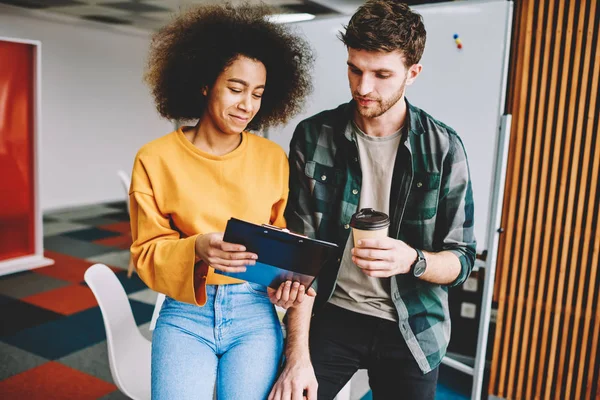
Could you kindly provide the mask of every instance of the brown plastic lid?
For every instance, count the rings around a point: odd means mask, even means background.
[[[356,229],[363,230],[377,230],[385,228],[390,225],[390,221],[389,216],[385,213],[373,210],[372,208],[363,208],[358,212],[353,215],[351,219],[350,226]]]

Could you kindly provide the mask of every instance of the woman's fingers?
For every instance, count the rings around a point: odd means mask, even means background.
[[[214,247],[216,247],[226,252],[245,252],[246,250],[245,246],[238,244],[231,243],[223,241],[219,241]]]
[[[247,271],[245,266],[235,266],[237,267],[228,266],[220,264],[211,264],[212,267],[217,270],[224,272],[233,273],[238,273]]]
[[[249,266],[256,265],[254,260],[247,259],[233,260],[225,258],[220,257],[208,257],[208,264],[214,267],[214,265],[221,265],[229,267]]]

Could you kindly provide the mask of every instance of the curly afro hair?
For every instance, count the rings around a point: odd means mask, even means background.
[[[159,113],[167,119],[184,120],[195,120],[201,117],[207,107],[207,97],[202,95],[202,89],[213,85],[219,74],[239,56],[245,56],[263,63],[267,71],[267,83],[262,99],[261,108],[249,125],[249,129],[258,130],[274,125],[287,122],[293,115],[300,111],[306,96],[312,89],[309,73],[313,63],[312,52],[307,42],[293,34],[282,25],[275,24],[267,20],[272,11],[265,5],[251,5],[247,3],[236,7],[229,4],[197,7],[183,13],[153,36],[145,79],[151,89]]]

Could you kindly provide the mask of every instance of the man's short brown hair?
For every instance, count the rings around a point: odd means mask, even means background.
[[[347,47],[360,50],[390,52],[398,50],[404,55],[405,66],[409,67],[419,62],[424,50],[426,38],[426,32],[421,15],[411,10],[407,4],[394,0],[369,0],[358,9],[351,19],[344,32],[340,32],[340,38]]]

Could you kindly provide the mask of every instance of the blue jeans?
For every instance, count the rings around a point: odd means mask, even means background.
[[[159,400],[212,399],[215,391],[219,400],[238,399],[266,399],[276,379],[282,356],[283,338],[281,327],[275,310],[269,299],[264,286],[247,282],[242,284],[216,285],[207,285],[207,302],[205,306],[199,307],[177,301],[167,297],[161,309],[153,335],[152,348],[152,399]]]

